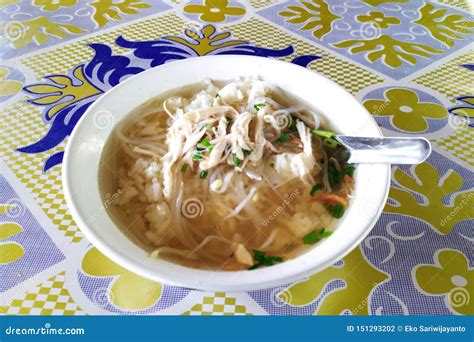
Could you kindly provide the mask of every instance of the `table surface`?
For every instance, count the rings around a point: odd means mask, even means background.
[[[0,75],[0,276],[0,312],[5,314],[80,315],[90,314],[297,315],[325,314],[380,315],[422,314],[431,315],[474,314],[473,150],[474,74],[473,12],[464,0],[422,1],[393,0],[335,1],[312,0],[287,2],[267,0],[238,1],[216,0],[170,1],[113,0],[93,1],[71,0],[0,0],[2,29]],[[393,167],[391,191],[383,213],[370,235],[350,254],[330,267],[300,282],[258,291],[231,293],[201,292],[154,282],[132,273],[109,260],[85,239],[68,211],[61,186],[61,163],[68,136],[83,113],[100,95],[128,77],[150,67],[183,58],[226,53],[261,55],[302,65],[335,81],[358,99],[373,115],[386,136],[424,136],[432,142],[434,152],[424,164],[411,167]]]

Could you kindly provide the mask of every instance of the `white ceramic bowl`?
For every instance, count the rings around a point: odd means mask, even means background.
[[[63,163],[63,186],[69,208],[76,222],[86,237],[102,252],[111,259],[131,271],[156,281],[198,289],[220,291],[251,290],[275,286],[301,279],[327,267],[347,254],[367,236],[380,214],[387,198],[390,182],[390,166],[386,164],[364,164],[357,167],[355,198],[343,217],[333,235],[297,258],[270,267],[247,271],[228,272],[199,270],[185,267],[163,260],[151,259],[146,252],[132,242],[113,222],[105,211],[99,190],[98,177],[101,152],[107,139],[118,122],[139,105],[164,92],[201,81],[206,78],[218,80],[230,80],[240,76],[258,75],[307,101],[329,119],[334,129],[348,135],[380,137],[381,132],[371,116],[357,100],[339,86],[324,77],[302,67],[285,62],[260,57],[234,56],[228,55],[193,58],[169,63],[138,74],[110,90],[94,103],[83,116],[75,128],[68,142]],[[114,114],[114,121],[105,127],[94,122],[95,116],[102,111],[108,111]]]

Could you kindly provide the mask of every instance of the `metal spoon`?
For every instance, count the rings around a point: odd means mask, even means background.
[[[429,141],[424,138],[386,137],[380,138],[337,135],[332,137],[346,147],[350,155],[347,163],[380,163],[403,164],[419,164],[427,159],[431,152],[431,146]]]

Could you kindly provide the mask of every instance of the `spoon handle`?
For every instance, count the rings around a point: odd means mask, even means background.
[[[379,138],[336,135],[334,138],[348,149],[350,153],[348,163],[380,163],[403,164],[419,164],[427,159],[431,152],[431,145],[427,139],[419,137],[415,138],[395,137],[387,137]]]

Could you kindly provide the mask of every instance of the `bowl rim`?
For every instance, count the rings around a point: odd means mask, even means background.
[[[202,290],[219,291],[249,291],[282,285],[300,280],[328,267],[345,256],[358,246],[370,232],[379,218],[387,200],[390,187],[391,169],[389,164],[363,164],[367,165],[378,165],[382,170],[380,177],[384,184],[383,193],[379,194],[377,209],[372,212],[370,220],[366,220],[365,228],[346,245],[336,253],[330,253],[322,261],[312,264],[306,260],[304,265],[297,264],[303,255],[274,266],[251,271],[252,277],[244,276],[250,271],[212,271],[189,268],[163,260],[153,260],[162,264],[163,268],[170,267],[171,271],[153,270],[147,267],[143,259],[130,253],[126,254],[115,247],[112,241],[105,241],[98,235],[98,227],[86,220],[82,209],[73,195],[74,190],[79,186],[72,175],[72,165],[76,156],[73,152],[77,146],[78,140],[86,121],[102,106],[105,99],[112,97],[121,89],[125,89],[150,74],[169,69],[176,69],[197,63],[218,63],[224,60],[233,60],[238,62],[271,64],[275,67],[287,68],[296,73],[309,73],[343,92],[357,102],[360,107],[365,111],[366,117],[372,126],[375,136],[383,136],[381,131],[372,115],[349,93],[345,89],[326,77],[311,70],[284,61],[262,57],[233,55],[207,56],[191,58],[175,61],[151,68],[130,77],[101,95],[95,102],[91,104],[75,126],[68,140],[65,150],[62,166],[62,179],[63,189],[67,205],[73,217],[84,236],[108,258],[130,271],[147,278],[167,284]],[[117,226],[113,224],[118,234],[123,234]],[[312,250],[324,245],[323,243],[310,249]],[[340,220],[339,227],[347,217]],[[101,160],[102,148],[98,154]],[[130,244],[134,243],[124,235]],[[334,235],[325,242],[334,239]],[[292,265],[297,271],[291,270]],[[119,120],[112,126],[117,126]],[[98,181],[93,185],[98,187]]]

